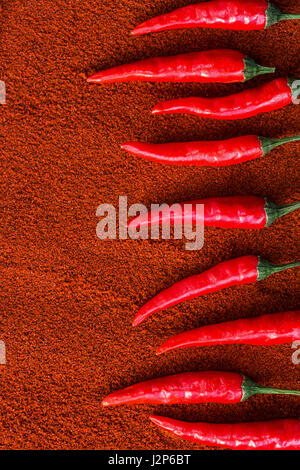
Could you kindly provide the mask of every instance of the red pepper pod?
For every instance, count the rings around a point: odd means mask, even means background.
[[[188,300],[210,293],[216,292],[228,287],[246,284],[265,279],[272,274],[295,267],[300,266],[300,262],[286,264],[284,265],[275,265],[257,256],[249,255],[223,262],[200,274],[189,277],[178,282],[158,294],[141,308],[133,320],[133,327],[141,323],[152,314]]]
[[[195,423],[191,423],[154,415],[149,418],[153,423],[159,427],[183,439],[208,446],[227,448],[237,450],[300,450],[300,420],[296,419],[284,419],[265,421],[228,424],[218,424],[201,422]]]
[[[262,66],[255,63],[253,59],[237,51],[228,49],[218,49],[193,53],[181,54],[176,56],[151,58],[128,64],[118,66],[97,73],[87,79],[88,83],[110,83],[134,81],[173,82],[225,83],[242,82],[261,74],[273,73],[276,69]]]
[[[195,166],[221,167],[238,164],[259,158],[267,154],[274,148],[287,143],[300,140],[300,135],[293,136],[280,139],[274,139],[253,135],[248,135],[220,141],[199,141],[191,142],[159,144],[151,144],[139,142],[127,142],[120,147],[135,156],[141,157],[147,160],[170,165]]]
[[[223,228],[254,229],[260,229],[270,225],[279,218],[299,208],[300,208],[300,203],[296,203],[285,205],[277,205],[270,201],[264,198],[253,196],[235,196],[231,197],[221,197],[202,199],[186,202],[174,204],[170,207],[152,210],[148,213],[142,214],[132,219],[128,224],[128,228],[150,227],[165,223],[177,225],[194,224],[203,224],[207,226]],[[199,214],[196,209],[199,204],[204,205],[204,214]]]
[[[247,377],[241,374],[233,372],[207,371],[203,372],[188,372],[150,380],[133,385],[109,395],[102,402],[102,406],[115,406],[123,404],[184,404],[213,402],[222,403],[238,403],[247,399],[256,394],[277,394],[300,395],[300,391],[276,389],[267,387],[260,386]]]
[[[175,349],[216,345],[235,344],[266,345],[277,345],[292,342],[300,338],[300,310],[265,315],[257,317],[232,321],[209,325],[179,334],[171,338],[161,345],[157,350],[158,355]]]
[[[214,0],[191,5],[177,9],[169,13],[155,17],[141,24],[134,29],[131,34],[138,35],[168,30],[196,27],[243,31],[258,30],[263,30],[282,20],[295,19],[299,19],[300,15],[294,14],[284,14],[272,3],[266,0]]]
[[[183,113],[192,114],[197,116],[221,120],[235,120],[248,118],[266,112],[270,112],[284,107],[292,103],[294,98],[297,98],[300,94],[300,86],[294,86],[299,82],[293,79],[279,78],[270,82],[262,84],[257,87],[224,97],[214,98],[194,97],[177,99],[160,103],[152,109],[152,114],[172,114]]]
[[[126,388],[111,394],[101,403],[105,406],[113,406],[123,404],[168,404],[191,403],[212,402],[233,403],[237,403],[241,401],[243,397],[242,384],[244,377],[240,374],[228,372],[209,371],[207,372],[195,372],[178,374],[146,381]]]

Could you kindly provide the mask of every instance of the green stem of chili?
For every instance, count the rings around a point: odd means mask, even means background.
[[[270,3],[266,11],[266,24],[265,28],[267,28],[275,24],[280,21],[285,20],[291,20],[300,19],[300,15],[298,14],[288,14],[284,13],[277,7],[274,4]]]
[[[300,208],[300,202],[284,205],[277,205],[271,201],[267,201],[265,206],[265,210],[267,219],[266,227],[270,226],[275,220]]]
[[[279,139],[274,139],[260,136],[259,139],[261,143],[261,147],[264,155],[268,154],[271,150],[277,147],[287,143],[298,141],[300,141],[300,133],[299,135],[291,136]]]
[[[241,401],[243,401],[247,399],[256,394],[275,394],[300,396],[300,391],[298,390],[289,390],[262,386],[254,382],[249,378],[245,376],[242,384],[243,396]]]
[[[300,262],[288,263],[289,264],[279,265],[275,265],[266,260],[259,257],[259,260],[257,268],[258,275],[257,280],[259,281],[265,279],[272,274],[287,270],[288,269],[300,266]]]
[[[251,57],[247,56],[243,59],[244,65],[244,81],[246,81],[255,77],[259,75],[264,74],[274,73],[276,70],[276,68],[262,66],[256,63]]]

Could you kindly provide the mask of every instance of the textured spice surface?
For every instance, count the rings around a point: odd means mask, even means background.
[[[297,167],[298,143],[278,148],[264,158],[238,166],[219,169],[208,168],[168,167],[133,157],[120,150],[120,144],[129,140],[140,140],[158,143],[175,141],[228,138],[249,133],[278,138],[300,132],[300,107],[292,105],[282,110],[237,122],[219,122],[188,116],[152,117],[149,110],[159,101],[192,95],[219,96],[263,83],[268,77],[259,77],[246,84],[222,85],[130,83],[98,86],[87,85],[85,77],[103,68],[156,55],[168,55],[212,48],[236,48],[252,56],[257,62],[278,68],[276,76],[300,76],[299,57],[300,22],[284,22],[262,32],[231,32],[211,30],[176,31],[141,37],[129,37],[129,30],[146,19],[187,4],[186,0],[159,0],[152,2],[141,0],[42,0],[2,2],[0,21],[0,77],[7,85],[7,105],[0,107],[1,133],[3,213],[1,228],[1,287],[0,340],[5,341],[7,349],[7,365],[0,365],[0,449],[190,449],[202,447],[177,439],[159,430],[149,422],[149,414],[157,414],[190,421],[232,422],[300,416],[300,405],[298,397],[258,396],[238,405],[144,406],[101,409],[101,400],[110,392],[140,381],[173,373],[197,370],[229,370],[243,372],[264,385],[300,389],[299,366],[293,366],[291,345],[268,347],[230,346],[175,351],[160,357],[155,356],[155,348],[173,334],[206,324],[299,308],[299,293],[296,288],[299,271],[289,271],[248,286],[233,288],[185,303],[156,315],[134,330],[130,325],[140,306],[160,290],[189,275],[200,272],[223,260],[247,254],[258,254],[278,264],[298,259],[298,213],[291,214],[261,231],[206,229],[204,249],[191,253],[184,249],[184,241],[100,241],[96,236],[96,208],[102,203],[118,204],[118,195],[128,195],[128,203],[168,203],[206,197],[245,194],[264,196],[280,204],[299,200]],[[284,11],[300,11],[297,0],[277,1]]]

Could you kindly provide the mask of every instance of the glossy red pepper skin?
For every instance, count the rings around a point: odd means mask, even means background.
[[[150,380],[133,385],[109,395],[102,402],[102,406],[115,406],[123,404],[184,404],[213,402],[222,403],[238,403],[247,399],[256,394],[273,394],[300,395],[300,391],[293,390],[277,389],[261,386],[257,384],[247,377],[241,374],[232,372],[206,371],[204,372],[188,372]]]
[[[252,255],[248,255],[222,262],[202,273],[189,277],[178,282],[158,294],[141,308],[133,320],[133,326],[137,326],[152,314],[159,311],[173,306],[177,304],[206,294],[215,292],[233,286],[246,284],[261,280],[276,272],[279,272],[300,265],[298,262],[285,265],[274,265],[263,259],[257,256]]]
[[[151,144],[135,142],[129,142],[122,145],[122,148],[132,154],[151,161],[172,165],[200,166],[221,167],[241,163],[258,158],[264,155],[261,147],[261,143],[258,136],[252,135],[229,139],[225,141],[207,141],[178,143],[160,144]]]
[[[179,224],[202,224],[213,227],[237,229],[260,229],[270,225],[278,218],[300,208],[300,203],[278,206],[264,198],[253,196],[232,196],[230,197],[219,197],[202,199],[186,202],[173,204],[171,209],[165,211],[155,210],[148,213],[142,214],[132,219],[128,224],[129,228],[149,227],[164,223]],[[196,207],[201,204],[204,205],[204,217],[197,212]]]
[[[117,66],[97,73],[87,79],[88,83],[110,83],[134,81],[169,82],[229,83],[242,82],[260,74],[269,73],[273,73],[276,69],[260,66],[244,54],[234,50],[226,49],[218,49],[199,52],[195,52],[168,57],[159,57],[142,60],[134,63]]]
[[[281,139],[271,139],[254,135],[247,135],[220,141],[200,141],[179,143],[157,144],[152,144],[137,142],[127,142],[120,147],[133,155],[141,157],[147,160],[170,165],[199,166],[216,167],[220,167],[238,164],[259,158],[269,153],[273,148],[289,142],[300,140],[300,136],[294,136]]]
[[[182,302],[210,293],[216,292],[222,289],[235,285],[247,284],[256,281],[258,276],[257,268],[259,260],[257,256],[246,256],[223,262],[204,272],[187,278],[176,283],[158,294],[141,308],[134,319],[133,327],[139,324],[155,312],[168,308]]]
[[[192,97],[173,100],[160,103],[152,110],[152,114],[185,113],[192,114],[197,116],[221,120],[235,120],[248,118],[266,112],[274,111],[292,103],[292,91],[289,85],[289,80],[285,78],[279,78],[267,83],[265,83],[257,87],[224,97],[214,98]]]
[[[132,32],[133,35],[139,35],[156,32],[175,29],[200,27],[205,28],[215,28],[229,30],[249,31],[252,30],[262,30],[284,19],[298,19],[300,15],[284,14],[270,2],[266,0],[214,0],[191,5],[180,8],[174,11],[154,18],[144,22],[135,28]]]
[[[269,3],[265,0],[236,0],[230,1],[218,0],[216,1],[209,1],[191,5],[180,8],[172,12],[154,18],[144,22],[133,30],[131,34],[138,35],[175,29],[200,27],[205,28],[213,28],[229,30],[263,30],[266,25],[266,11]]]
[[[265,315],[248,319],[244,319],[205,326],[179,334],[169,339],[158,348],[157,354],[161,354],[171,350],[189,347],[197,347],[214,345],[237,344],[262,345],[277,345],[292,342],[300,338],[300,310]]]
[[[161,428],[183,439],[208,446],[227,448],[237,450],[300,450],[300,420],[296,419],[285,419],[255,422],[228,424],[217,424],[200,422],[196,423],[190,423],[160,416],[150,416],[152,422]]]
[[[237,403],[241,401],[243,397],[242,383],[244,378],[241,374],[229,372],[223,372],[210,371],[206,372],[195,372],[178,374],[151,380],[137,384],[111,394],[101,403],[105,406],[114,406],[122,404],[165,404],[194,403],[216,402],[227,403]]]
[[[139,216],[131,220],[128,225],[130,227],[139,227],[155,225],[169,221],[174,224],[179,223],[204,223],[205,226],[209,226],[227,228],[261,228],[265,227],[267,220],[265,209],[266,200],[263,198],[252,196],[240,196],[236,197],[222,197],[202,199],[173,205],[175,211],[163,213],[159,211],[151,211],[151,213]],[[197,204],[204,204],[204,219],[198,216],[196,209]],[[188,209],[184,208],[188,204]]]

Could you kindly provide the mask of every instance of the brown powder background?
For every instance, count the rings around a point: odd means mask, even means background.
[[[0,22],[0,77],[7,85],[7,105],[0,107],[2,171],[1,282],[0,340],[6,342],[8,364],[0,366],[0,449],[193,449],[202,447],[176,439],[150,424],[148,416],[153,413],[190,421],[232,422],[300,416],[299,398],[267,396],[255,397],[238,405],[143,406],[102,409],[101,401],[108,393],[139,381],[174,373],[197,370],[226,370],[241,371],[265,385],[300,389],[299,366],[293,365],[291,344],[274,347],[231,346],[184,350],[156,357],[153,351],[167,338],[182,331],[210,323],[299,308],[296,270],[275,275],[260,283],[230,289],[185,303],[153,316],[135,330],[130,324],[139,307],[160,290],[189,275],[200,272],[223,260],[246,254],[259,254],[273,262],[282,263],[297,259],[298,214],[289,215],[265,230],[249,231],[206,229],[204,248],[199,252],[186,252],[183,241],[100,241],[96,236],[96,209],[102,202],[118,206],[118,195],[128,195],[128,203],[167,203],[204,197],[246,194],[266,196],[281,204],[299,200],[297,156],[300,145],[292,144],[275,150],[263,159],[223,169],[169,167],[144,161],[120,151],[120,143],[132,139],[156,142],[226,138],[251,133],[274,137],[300,133],[300,107],[292,105],[282,110],[242,121],[230,122],[207,120],[185,115],[152,117],[150,109],[161,100],[193,95],[220,96],[262,83],[270,77],[259,77],[246,84],[222,85],[132,83],[89,87],[84,77],[104,68],[156,55],[168,55],[212,48],[236,48],[248,54],[264,65],[277,67],[277,76],[300,76],[299,56],[300,22],[284,22],[262,32],[232,32],[208,30],[190,30],[169,32],[143,37],[129,37],[129,30],[148,18],[187,4],[187,0],[101,0],[16,0],[2,3]],[[276,2],[284,11],[299,11],[298,0],[284,0]]]

